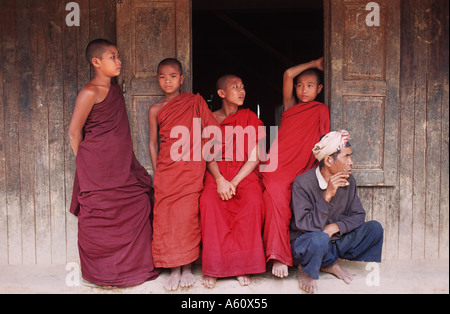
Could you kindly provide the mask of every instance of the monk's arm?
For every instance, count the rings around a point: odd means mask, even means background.
[[[83,138],[83,128],[89,114],[95,102],[97,94],[95,88],[89,87],[84,87],[80,92],[77,97],[74,109],[68,131],[69,140],[73,151],[76,157],[78,151],[79,146]]]
[[[217,192],[220,198],[221,199],[225,201],[231,199],[235,194],[235,186],[232,185],[229,181],[224,178],[220,172],[219,168],[216,161],[212,161],[207,163],[207,168],[215,180],[217,185]]]
[[[233,184],[236,188],[240,182],[247,176],[254,171],[254,170],[259,164],[257,148],[257,145],[253,150],[245,164],[244,164],[236,175],[231,181],[232,185]]]
[[[156,169],[157,160],[158,152],[158,134],[157,113],[157,106],[153,105],[155,106],[150,107],[149,112],[149,150],[153,171],[157,170]]]
[[[296,103],[294,95],[294,78],[298,75],[307,70],[311,68],[316,68],[323,71],[323,56],[322,58],[298,65],[290,68],[285,71],[283,77],[283,106],[285,111],[295,105]]]

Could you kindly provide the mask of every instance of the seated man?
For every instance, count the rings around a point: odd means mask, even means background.
[[[347,283],[351,282],[354,276],[339,267],[338,262],[342,259],[371,262],[381,262],[381,255],[383,239],[383,229],[379,222],[373,221],[365,222],[365,212],[358,197],[356,182],[351,173],[353,164],[351,156],[352,148],[349,142],[349,135],[347,131],[331,132],[324,136],[313,148],[313,152],[320,166],[297,177],[293,183],[292,192],[292,206],[293,214],[290,227],[292,253],[294,265],[298,265],[298,279],[300,288],[313,294],[317,289],[316,281],[319,276],[319,270],[333,274]]]

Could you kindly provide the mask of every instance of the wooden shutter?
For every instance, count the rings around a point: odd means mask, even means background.
[[[158,63],[165,58],[172,57],[177,58],[183,64],[185,79],[183,90],[189,93],[192,89],[192,79],[191,70],[192,66],[191,39],[191,0],[117,0],[117,44],[122,58],[122,72],[118,80],[125,92],[125,98],[127,105],[134,146],[135,154],[142,165],[149,171],[153,171],[149,155],[148,111],[151,105],[160,100],[163,95],[158,83],[156,72]]]
[[[327,98],[330,109],[332,130],[345,129],[350,132],[354,155],[354,174],[360,186],[396,185],[398,181],[397,169],[399,146],[399,110],[400,42],[400,0],[378,0],[374,2],[359,0],[326,0],[325,4],[326,32],[325,46],[327,69]]]

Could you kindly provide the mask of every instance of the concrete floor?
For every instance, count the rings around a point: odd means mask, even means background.
[[[166,294],[304,294],[298,287],[295,267],[291,268],[289,277],[282,279],[275,278],[269,272],[254,276],[252,285],[245,287],[240,286],[235,278],[219,279],[214,289],[208,289],[202,286],[198,280],[192,288],[180,288],[174,292],[166,292],[162,286],[169,274],[169,271],[163,271],[157,279],[135,287],[115,289],[103,289],[87,287],[80,283],[78,263],[70,263],[66,265],[4,265],[0,267],[0,294],[7,294]],[[351,284],[347,284],[330,274],[321,273],[318,283],[319,294],[449,294],[449,260],[423,261],[409,261],[384,261],[380,264],[342,261],[340,266],[356,275]],[[201,275],[201,265],[195,264],[193,270],[198,279]]]

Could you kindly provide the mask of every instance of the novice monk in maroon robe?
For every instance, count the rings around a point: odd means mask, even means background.
[[[264,227],[264,241],[267,261],[272,260],[272,273],[276,276],[282,278],[288,276],[288,267],[293,264],[290,246],[290,238],[289,227],[291,216],[291,189],[293,180],[299,175],[313,168],[317,163],[312,151],[314,144],[318,142],[321,136],[329,133],[330,123],[328,106],[314,100],[323,88],[318,75],[312,68],[323,70],[323,58],[314,61],[296,66],[287,70],[284,75],[283,90],[283,98],[284,112],[282,116],[277,138],[269,152],[278,151],[278,168],[272,172],[262,172],[265,190],[263,195],[266,213]],[[293,91],[294,87],[299,103],[295,100]],[[293,79],[299,75],[295,85]],[[277,158],[277,156],[270,156],[270,158]]]
[[[217,278],[236,276],[241,285],[249,285],[251,281],[250,274],[265,273],[265,260],[261,234],[264,206],[262,198],[262,188],[257,168],[258,163],[257,154],[257,141],[265,136],[265,132],[258,132],[258,127],[264,125],[250,109],[237,109],[243,104],[245,97],[245,91],[241,79],[233,75],[227,75],[220,78],[217,85],[219,95],[222,99],[222,108],[213,113],[220,124],[223,138],[221,160],[209,162],[205,178],[205,185],[200,200],[203,248],[202,255],[203,278],[201,280],[206,287],[213,288]]]
[[[118,57],[118,51],[114,45],[104,40],[95,40],[88,45],[87,58],[95,70],[95,77],[81,90],[77,99],[69,129],[70,142],[76,157],[76,171],[70,212],[78,217],[78,244],[83,280],[99,286],[134,286],[159,276],[153,265],[151,246],[152,230],[150,221],[151,207],[150,195],[151,187],[151,178],[134,156],[127,113],[123,96],[118,84],[111,84],[111,78],[120,74],[121,63]]]
[[[191,264],[199,257],[201,238],[201,230],[199,212],[199,202],[200,194],[203,188],[203,180],[206,168],[206,162],[202,156],[202,132],[205,126],[212,124],[218,125],[202,96],[189,93],[181,93],[180,88],[184,78],[180,62],[175,59],[169,58],[161,61],[158,67],[158,81],[166,97],[160,102],[152,105],[149,110],[150,155],[155,173],[154,181],[155,195],[153,251],[155,267],[170,268],[172,273],[163,286],[168,290],[176,290],[178,286],[189,287],[195,283],[195,278],[191,270]],[[158,133],[160,138],[160,144],[158,150]]]

